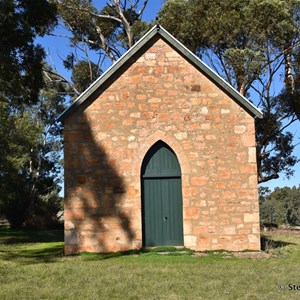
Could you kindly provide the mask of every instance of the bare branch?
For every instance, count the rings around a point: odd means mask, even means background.
[[[114,0],[115,6],[115,8],[121,20],[125,30],[128,40],[128,47],[131,48],[134,44],[134,36],[131,27],[130,23],[129,23],[124,14],[120,6],[120,1],[118,0]]]
[[[65,35],[62,34],[48,33],[49,36],[60,37],[67,38],[68,39],[72,39],[72,37]]]
[[[230,75],[227,70],[226,65],[225,67],[225,63],[222,57],[222,55],[216,54],[219,59],[221,63],[221,65],[223,69],[228,82],[229,82],[229,84],[233,86]]]
[[[45,68],[43,69],[44,73],[47,72],[56,76],[62,79],[63,82],[67,83],[69,87],[73,90],[76,95],[79,96],[80,94],[80,93],[72,83],[66,78],[60,74],[51,70]]]
[[[76,10],[87,13],[91,16],[95,17],[96,18],[103,18],[112,20],[116,21],[120,23],[122,23],[122,20],[114,16],[112,16],[108,14],[98,14],[91,11],[81,6],[78,6],[68,5],[64,3],[63,5],[67,8],[72,10]]]
[[[142,14],[146,7],[148,2],[148,0],[145,0],[142,7],[138,13],[138,17],[139,16]]]
[[[268,176],[263,176],[261,172],[258,176],[258,183],[261,183],[269,181],[273,179],[278,179],[279,177],[280,176],[276,173],[272,174]]]

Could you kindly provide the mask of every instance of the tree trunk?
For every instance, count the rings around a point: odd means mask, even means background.
[[[285,79],[284,81],[286,90],[289,94],[292,108],[298,119],[300,122],[300,101],[298,96],[296,95],[295,90],[296,90],[295,85],[295,78],[293,72],[292,50],[292,46],[288,43],[285,48],[285,49],[289,49],[289,50],[285,52],[284,56],[285,70]]]

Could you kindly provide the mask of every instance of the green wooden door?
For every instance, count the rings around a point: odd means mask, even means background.
[[[148,152],[144,160],[142,167],[142,192],[143,196],[142,200],[143,204],[143,240],[144,246],[171,246],[183,245],[183,230],[182,207],[181,174],[179,163],[175,154],[166,144],[160,141],[153,146]]]

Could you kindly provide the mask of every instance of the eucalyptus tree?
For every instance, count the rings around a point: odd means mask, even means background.
[[[43,86],[42,63],[44,56],[44,51],[40,45],[35,43],[36,36],[43,36],[55,25],[56,19],[56,6],[45,0],[30,1],[22,0],[18,1],[14,0],[0,0],[0,101],[12,105],[16,104],[33,103],[37,101],[39,89]]]
[[[0,162],[0,187],[1,191],[0,200],[0,211],[8,220],[12,227],[18,227],[22,226],[24,222],[32,225],[39,219],[37,226],[44,224],[46,226],[55,221],[56,213],[61,207],[61,200],[59,196],[62,167],[61,161],[62,139],[62,131],[61,124],[56,122],[57,115],[65,109],[65,99],[66,87],[54,76],[50,77],[45,73],[44,83],[44,87],[40,90],[38,99],[34,104],[25,106],[20,109],[14,109],[4,105],[0,111],[0,140],[1,138],[0,151],[1,155]]]
[[[279,173],[283,173],[288,177],[293,174],[293,167],[298,160],[292,153],[295,146],[293,142],[293,134],[286,130],[290,125],[300,119],[300,101],[298,83],[299,73],[298,69],[299,61],[295,59],[299,52],[300,37],[299,24],[300,0],[218,0],[214,1],[206,0],[175,0],[166,2],[158,14],[159,22],[192,51],[205,61],[243,95],[249,97],[263,112],[265,117],[261,120],[256,120],[257,146],[258,182],[265,182],[279,177]]]
[[[291,187],[275,188],[273,192],[269,191],[271,190],[260,189],[260,211],[261,219],[262,223],[272,223],[277,225],[281,225],[300,226],[300,186],[296,187]]]
[[[45,190],[37,183],[37,174],[34,160],[38,160],[38,153],[35,149],[40,149],[44,129],[41,123],[37,124],[40,119],[38,114],[34,113],[35,107],[41,103],[40,92],[45,84],[43,70],[43,61],[45,54],[43,48],[36,42],[36,38],[43,36],[54,28],[56,21],[56,6],[49,1],[43,0],[32,1],[26,0],[0,0],[0,142],[0,214],[5,214],[12,226],[17,227],[21,226],[25,219],[35,196],[45,194]],[[44,163],[44,161],[50,162],[49,155],[45,153],[41,164],[40,173],[43,178],[44,188],[48,180],[48,187],[52,188],[50,184],[53,169],[49,163]]]
[[[81,92],[101,74],[101,66],[104,60],[108,59],[112,64],[138,40],[146,29],[147,25],[142,19],[142,15],[149,0],[114,0],[106,1],[104,5],[100,6],[95,5],[92,1],[86,0],[54,0],[59,13],[60,24],[63,26],[66,33],[55,33],[54,35],[68,38],[73,51],[64,59],[64,64],[67,69],[71,70],[73,80],[69,82],[74,94],[77,95]],[[60,75],[62,80],[66,79]]]

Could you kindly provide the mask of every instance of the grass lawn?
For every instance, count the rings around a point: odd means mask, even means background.
[[[274,232],[267,236],[266,246],[273,255],[268,258],[251,259],[247,258],[236,258],[230,253],[221,252],[209,253],[204,256],[196,256],[190,251],[180,252],[169,249],[160,250],[169,253],[163,255],[158,251],[106,254],[84,254],[73,257],[63,257],[62,253],[63,245],[63,233],[59,231],[15,231],[1,228],[0,233],[0,299],[300,299],[300,290],[292,290],[287,284],[296,285],[290,287],[296,289],[298,284],[300,289],[300,234],[292,234],[288,232]],[[285,288],[282,292],[278,288],[278,284],[284,284]]]

